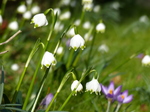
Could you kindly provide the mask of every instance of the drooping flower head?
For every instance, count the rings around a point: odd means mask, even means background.
[[[47,107],[51,101],[53,97],[53,94],[51,93],[47,95],[46,96],[42,101],[40,104],[39,108],[47,108]]]
[[[27,9],[25,5],[26,4],[22,4],[17,8],[17,12],[22,14],[25,13],[26,9]]]
[[[74,36],[73,36],[70,41],[70,47],[72,47],[75,51],[80,47],[82,50],[86,47],[84,46],[85,42],[84,39],[78,34]]]
[[[44,13],[39,13],[41,14],[37,14],[32,18],[31,23],[31,24],[34,23],[34,28],[35,28],[48,25],[48,22],[46,17]]]
[[[13,21],[9,23],[8,28],[12,30],[17,30],[18,28],[18,22],[17,21]]]
[[[133,95],[129,95],[128,97],[128,90],[125,91],[121,93],[117,96],[117,100],[120,104],[124,103],[128,103],[132,101],[133,97]]]
[[[96,30],[98,32],[104,33],[105,31],[106,26],[105,25],[104,23],[100,22],[98,25],[97,23]]]
[[[86,91],[90,91],[91,93],[95,92],[96,94],[100,93],[101,89],[101,87],[97,79],[93,78],[92,80],[86,83]]]
[[[42,67],[41,67],[42,69],[43,65],[47,67],[48,69],[51,64],[54,65],[56,64],[56,60],[53,54],[47,51],[44,53],[44,55],[41,62]]]
[[[149,65],[150,65],[150,56],[149,55],[145,55],[142,60],[142,64],[146,66]]]
[[[114,84],[114,82],[110,82],[110,85],[107,87],[106,87],[102,85],[101,84],[102,90],[102,91],[105,95],[108,100],[112,101],[116,100],[117,96],[120,94],[122,87],[123,86],[120,86],[115,89]]]
[[[82,84],[78,80],[73,81],[73,83],[71,84],[71,89],[73,91],[76,88],[75,92],[77,93],[78,92],[82,91],[83,87]],[[79,84],[79,85],[78,85]],[[78,86],[78,87],[77,87]]]

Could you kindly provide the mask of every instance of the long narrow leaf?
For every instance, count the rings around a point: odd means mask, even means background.
[[[2,102],[3,95],[4,83],[4,74],[3,65],[2,68],[1,78],[0,85],[0,105]]]

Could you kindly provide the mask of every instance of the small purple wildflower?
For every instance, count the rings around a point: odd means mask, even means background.
[[[53,97],[53,94],[49,93],[51,94],[46,95],[46,97],[44,98],[40,104],[40,108],[42,105],[42,107],[47,108],[47,107],[51,101]]]
[[[128,90],[127,90],[123,92],[118,95],[117,100],[120,104],[124,103],[128,103],[132,101],[133,97],[133,95],[128,96]]]
[[[122,88],[122,86],[120,86],[115,89],[114,84],[114,82],[110,82],[109,86],[107,87],[106,87],[101,84],[102,90],[102,91],[105,95],[107,99],[113,102],[113,101],[117,99],[117,97],[120,93]]]

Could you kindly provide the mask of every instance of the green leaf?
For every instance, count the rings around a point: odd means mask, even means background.
[[[4,83],[4,74],[3,65],[2,68],[1,76],[0,85],[0,105],[2,102],[3,95]]]

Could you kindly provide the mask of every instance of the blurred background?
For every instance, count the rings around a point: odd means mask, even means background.
[[[86,42],[86,49],[82,52],[80,57],[75,65],[75,72],[78,78],[84,69],[91,66],[95,68],[100,75],[99,82],[104,85],[108,85],[110,81],[114,81],[116,87],[123,84],[123,90],[129,90],[129,94],[133,94],[134,98],[130,104],[123,104],[121,111],[132,112],[148,112],[150,108],[150,66],[143,66],[141,61],[145,55],[150,55],[150,19],[149,21],[150,13],[150,0],[93,0],[92,8],[84,13],[83,23],[77,27],[79,34],[85,38]],[[0,51],[9,50],[9,52],[0,56],[0,63],[4,66],[5,74],[5,94],[12,97],[15,88],[20,75],[22,72],[28,56],[38,38],[41,38],[41,42],[45,42],[49,32],[51,23],[51,19],[50,15],[46,15],[49,21],[49,26],[34,29],[32,24],[30,24],[32,17],[37,13],[42,13],[49,8],[57,9],[58,13],[58,22],[52,35],[51,43],[49,47],[49,51],[53,51],[56,43],[58,39],[63,32],[70,24],[74,24],[81,17],[83,5],[81,0],[31,0],[7,0],[0,0],[0,7],[3,20],[0,26],[0,42],[4,41],[14,34],[18,29],[22,30],[22,33],[20,34],[7,44],[0,47]],[[63,47],[63,51],[57,55],[57,65],[53,68],[43,91],[43,96],[39,99],[41,100],[50,92],[54,94],[55,93],[64,74],[69,70],[66,65],[70,50],[66,43],[67,40],[72,37],[72,34],[67,34],[63,40],[61,46]],[[72,112],[101,112],[107,104],[107,101],[104,95],[96,96],[94,94],[84,93],[73,97],[65,108],[65,110]],[[32,60],[26,74],[21,90],[24,98],[25,98],[27,89],[37,64],[40,51],[39,51]],[[91,31],[93,25],[97,25],[101,19],[105,25],[106,28],[104,33],[97,33],[94,43],[91,44],[93,37],[86,38],[85,34]],[[70,86],[73,79],[69,79],[68,83],[64,87],[56,102],[55,108],[57,109],[67,97],[71,91]],[[26,16],[22,13],[18,12],[18,7],[23,4],[26,6],[26,12],[31,10],[34,6],[38,6],[38,10],[32,12]],[[39,86],[39,82],[43,74],[43,70],[40,70],[37,77],[33,93],[31,99],[34,98],[36,92]],[[17,21],[18,25],[16,29],[10,28],[9,26],[12,21]],[[82,82],[84,84],[93,78],[89,76]],[[93,46],[90,60],[88,57],[91,45]],[[63,14],[70,11],[70,15],[65,18]],[[92,32],[89,36],[93,36]]]

